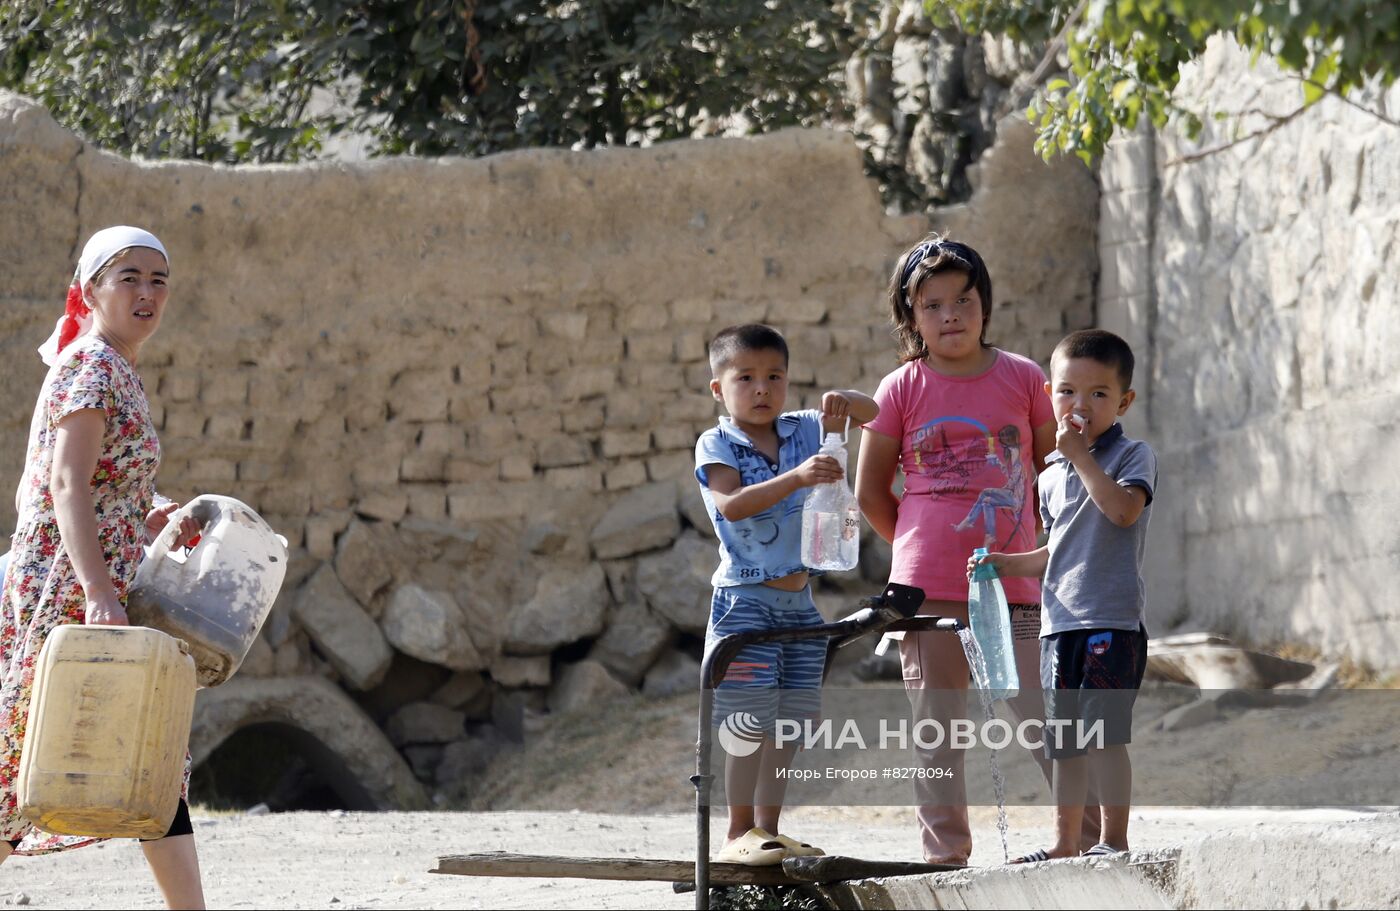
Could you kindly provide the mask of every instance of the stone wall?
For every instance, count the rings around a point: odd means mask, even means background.
[[[1198,157],[1268,123],[1255,113],[1235,128],[1212,121],[1195,144],[1169,134],[1132,136],[1117,144],[1102,169],[1100,322],[1126,331],[1143,356],[1138,386],[1146,395],[1129,427],[1147,435],[1161,455],[1161,488],[1154,512],[1148,567],[1153,631],[1210,628],[1259,642],[1298,640],[1384,668],[1400,667],[1400,609],[1392,593],[1400,581],[1400,493],[1390,456],[1400,438],[1400,297],[1393,277],[1400,268],[1400,150],[1395,128],[1332,97],[1267,135]],[[1252,71],[1244,54],[1221,40],[1184,75],[1181,98],[1217,110],[1289,114],[1301,103],[1300,89],[1264,60]],[[1357,100],[1378,110],[1400,111],[1400,88]]]
[[[765,319],[785,330],[793,348],[791,407],[814,404],[825,387],[871,389],[896,365],[882,302],[888,268],[929,227],[923,218],[887,218],[851,138],[834,132],[792,131],[755,139],[715,139],[628,150],[518,152],[477,160],[411,160],[248,168],[129,161],[88,148],[25,99],[0,95],[0,346],[9,407],[0,414],[0,490],[15,485],[42,365],[32,351],[53,327],[80,243],[96,228],[125,221],[154,229],[172,251],[172,305],[140,365],[165,447],[160,489],[178,499],[213,491],[246,500],[292,543],[293,558],[281,599],[238,679],[200,699],[222,721],[198,725],[202,757],[241,723],[296,725],[297,711],[267,709],[270,699],[294,700],[307,673],[335,681],[387,735],[423,781],[453,785],[489,756],[498,735],[526,736],[537,712],[562,712],[637,688],[653,693],[696,686],[695,647],[705,624],[715,551],[691,473],[694,439],[716,416],[704,346],[723,325]],[[1011,122],[974,176],[973,200],[936,220],[982,248],[998,286],[992,340],[1044,360],[1065,326],[1087,324],[1092,308],[1097,193],[1089,173],[1072,161],[1046,168],[1031,152],[1028,126]],[[888,558],[866,547],[867,579],[842,582],[851,593],[884,581]],[[341,765],[384,768],[377,752]],[[14,523],[5,497],[0,523]]]

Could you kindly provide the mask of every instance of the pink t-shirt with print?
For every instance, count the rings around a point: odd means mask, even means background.
[[[986,546],[992,552],[1025,552],[1035,549],[1037,503],[1034,495],[1033,430],[1054,419],[1042,369],[1030,359],[997,349],[994,366],[976,376],[958,377],[939,374],[921,360],[910,362],[884,377],[875,395],[880,415],[865,427],[900,441],[900,464],[905,480],[893,545],[891,581],[921,587],[928,599],[962,601],[967,599],[966,563],[974,548]],[[1039,603],[1039,579],[1011,577],[1002,580],[1009,603]]]

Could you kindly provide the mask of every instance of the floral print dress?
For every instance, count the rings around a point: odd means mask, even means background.
[[[23,476],[17,496],[18,520],[3,586],[3,615],[0,619],[0,792],[0,838],[11,841],[25,836],[17,854],[40,854],[95,842],[93,838],[51,835],[33,827],[20,815],[17,803],[18,772],[36,663],[48,634],[60,624],[84,622],[86,598],[59,535],[50,482],[58,424],[64,417],[83,409],[100,409],[105,415],[105,432],[91,487],[97,519],[98,540],[119,598],[124,602],[143,555],[145,514],[151,509],[161,452],[142,382],[131,364],[95,333],[75,340],[48,374],[31,425]]]

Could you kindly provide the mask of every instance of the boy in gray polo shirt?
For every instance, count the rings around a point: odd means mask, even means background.
[[[1049,537],[1046,546],[1026,554],[991,554],[986,557],[1001,575],[1044,576],[1040,663],[1048,720],[1076,722],[1087,730],[1102,722],[1102,736],[1081,747],[1076,727],[1062,728],[1062,741],[1046,726],[1047,753],[1055,761],[1056,845],[1019,857],[1017,863],[1076,856],[1086,796],[1091,781],[1101,801],[1102,841],[1084,854],[1109,855],[1126,852],[1132,768],[1126,746],[1131,740],[1131,710],[1146,667],[1145,592],[1141,569],[1157,471],[1155,454],[1145,442],[1128,439],[1115,419],[1127,412],[1136,395],[1131,388],[1134,359],[1130,347],[1119,337],[1103,330],[1083,330],[1065,337],[1052,354],[1049,391],[1058,425],[1056,448],[1039,480],[1041,515]],[[969,574],[978,561],[969,560]]]

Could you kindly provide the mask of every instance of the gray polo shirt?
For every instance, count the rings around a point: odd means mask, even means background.
[[[1120,485],[1141,487],[1147,492],[1147,504],[1134,525],[1124,529],[1112,523],[1093,502],[1073,465],[1056,451],[1048,457],[1046,471],[1039,476],[1040,507],[1043,523],[1048,533],[1049,559],[1042,587],[1041,637],[1078,629],[1116,629],[1136,631],[1144,621],[1146,597],[1141,570],[1157,474],[1156,456],[1147,443],[1126,438],[1120,424],[1116,423],[1096,440],[1090,452],[1103,471]]]

